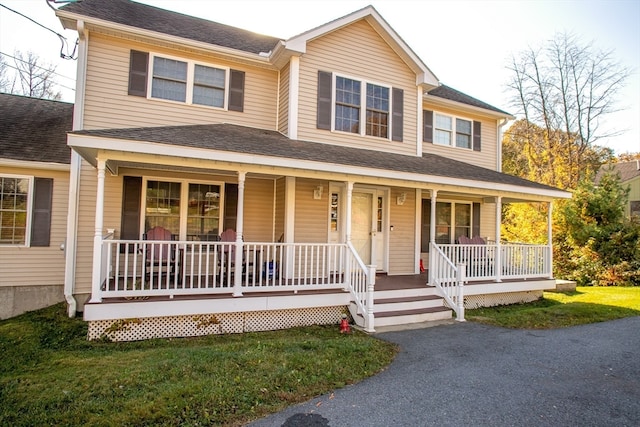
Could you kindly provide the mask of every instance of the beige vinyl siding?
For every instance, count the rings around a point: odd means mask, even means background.
[[[284,235],[285,229],[285,199],[286,179],[283,177],[276,179],[276,200],[275,207],[274,240],[278,241],[280,237]]]
[[[496,207],[495,203],[481,203],[480,224],[480,233],[481,237],[486,238],[490,240],[495,241],[496,237],[496,228],[495,224],[496,216]]]
[[[630,190],[628,199],[629,201],[626,206],[625,212],[628,217],[631,213],[631,201],[640,201],[640,177],[636,177],[625,184],[624,185],[628,186]]]
[[[415,229],[415,221],[416,203],[415,190],[407,188],[391,188],[390,195],[391,199],[389,225],[394,225],[394,231],[389,231],[389,274],[413,274],[415,271],[415,241],[417,233]],[[402,205],[398,205],[394,202],[401,193],[406,193],[406,202]]]
[[[298,135],[300,140],[309,140],[375,150],[415,155],[416,145],[416,107],[417,103],[416,76],[366,21],[362,20],[312,41],[307,44],[307,52],[300,58],[300,87]],[[317,79],[319,70],[330,72],[351,78],[365,80],[369,82],[404,89],[404,113],[403,142],[398,142],[387,139],[356,135],[344,132],[334,132],[316,129],[317,105]]]
[[[295,243],[323,243],[328,241],[328,229],[329,211],[328,186],[326,182],[322,181],[296,178],[295,207]],[[314,190],[319,185],[323,185],[323,193],[321,200],[314,200],[313,195]]]
[[[290,74],[290,68],[288,63],[281,71],[280,76],[280,91],[279,95],[278,118],[278,131],[286,135],[289,134],[288,128],[289,124],[288,116],[289,112]]]
[[[59,286],[64,284],[64,274],[65,262],[64,253],[59,246],[65,242],[68,205],[69,171],[53,171],[37,169],[2,167],[2,173],[47,178],[53,178],[50,242],[50,247],[30,247],[7,245],[0,245],[0,287],[51,285]]]
[[[424,110],[431,110],[435,113],[440,113],[468,120],[481,121],[481,152],[468,149],[440,145],[427,142],[423,143],[423,152],[428,153],[437,154],[449,158],[493,170],[497,170],[497,124],[496,120],[484,118],[476,115],[471,115],[466,113],[434,106],[425,103]]]
[[[87,129],[200,124],[225,122],[267,129],[275,129],[277,105],[277,72],[220,60],[214,57],[198,55],[119,39],[91,32],[89,46],[84,122],[83,128]],[[184,60],[195,60],[207,64],[233,68],[245,72],[244,112],[226,111],[214,108],[128,95],[128,77],[130,53],[131,49],[155,53]]]
[[[247,179],[245,185],[243,235],[245,241],[250,242],[270,242],[274,240],[274,181],[269,179]]]

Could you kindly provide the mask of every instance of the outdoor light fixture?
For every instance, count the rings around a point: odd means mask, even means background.
[[[397,197],[396,201],[397,205],[402,205],[405,203],[407,194],[408,193],[404,192]]]
[[[314,189],[313,197],[315,200],[319,200],[322,198],[323,188],[322,186],[317,186],[315,190]]]

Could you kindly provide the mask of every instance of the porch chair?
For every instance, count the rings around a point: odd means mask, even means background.
[[[152,276],[158,284],[167,279],[165,275],[169,275],[169,280],[173,280],[178,273],[178,281],[180,280],[178,267],[179,259],[176,259],[175,246],[170,244],[150,243],[146,243],[145,276],[146,280],[150,280]],[[156,241],[174,241],[173,234],[165,228],[160,226],[155,226],[143,235],[143,240]]]

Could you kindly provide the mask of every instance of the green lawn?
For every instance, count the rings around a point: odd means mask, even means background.
[[[162,425],[166,426],[235,425],[278,411],[289,405],[361,380],[382,370],[391,362],[397,351],[393,345],[359,332],[341,336],[337,326],[295,328],[283,331],[124,343],[86,342],[86,325],[81,319],[67,319],[64,306],[58,305],[0,322],[0,426],[58,425],[71,426],[123,426]]]
[[[543,299],[532,303],[468,310],[465,316],[468,320],[511,328],[546,329],[571,326],[617,319],[625,317],[640,315],[640,287],[578,287],[575,292],[565,293],[544,292]]]

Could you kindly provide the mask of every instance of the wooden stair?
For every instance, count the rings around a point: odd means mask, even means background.
[[[452,310],[444,306],[443,298],[438,296],[434,287],[423,286],[419,288],[384,290],[376,290],[374,294],[374,328],[381,326],[393,326],[434,321],[448,320],[452,318]],[[352,301],[350,311],[355,322],[359,326],[364,326],[364,317],[358,313],[356,305]]]

